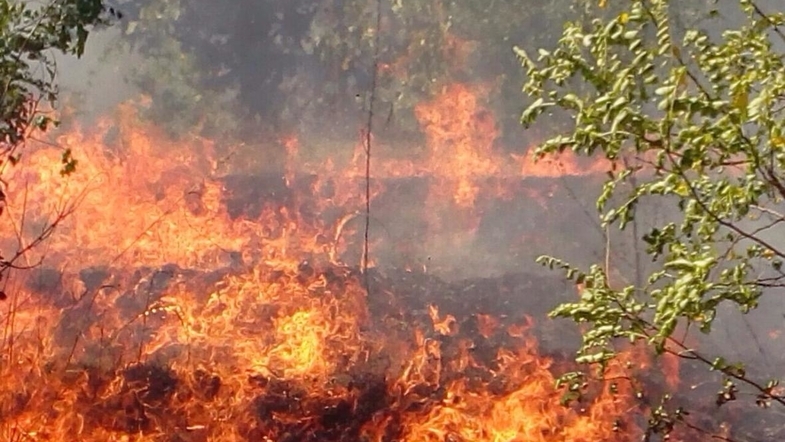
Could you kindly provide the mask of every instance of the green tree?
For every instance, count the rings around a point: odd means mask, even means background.
[[[83,53],[89,33],[97,27],[109,24],[112,20],[120,17],[120,13],[100,0],[53,0],[45,4],[0,0],[0,114],[0,179],[3,185],[0,191],[0,202],[5,203],[5,193],[10,184],[1,179],[3,171],[17,163],[28,139],[35,132],[44,132],[57,123],[49,111],[55,106],[58,97],[57,68],[54,57],[55,51],[80,57]],[[15,261],[46,237],[55,224],[50,224],[38,238],[17,250],[12,257],[0,257],[0,278],[9,268],[16,268]],[[74,170],[76,163],[69,150],[65,150],[62,155],[63,165],[62,174],[68,174]],[[0,292],[0,298],[6,296]]]
[[[571,129],[540,144],[537,153],[543,157],[567,150],[610,160],[614,165],[596,203],[605,228],[624,230],[637,223],[645,207],[656,202],[666,215],[638,238],[652,261],[633,283],[613,281],[604,262],[583,270],[550,255],[538,259],[543,265],[564,270],[581,288],[579,301],[558,305],[551,316],[567,318],[585,327],[577,361],[601,369],[617,357],[622,341],[648,345],[658,354],[670,353],[721,374],[717,405],[733,400],[743,388],[752,392],[757,406],[785,405],[785,397],[777,392],[777,380],[760,379],[749,374],[751,367],[694,349],[683,337],[693,329],[709,335],[721,307],[734,306],[744,315],[758,307],[761,299],[785,285],[785,253],[781,225],[785,218],[779,208],[785,196],[785,136],[783,132],[785,13],[765,10],[753,0],[738,0],[744,18],[741,24],[717,33],[719,11],[708,12],[714,21],[714,32],[696,29],[675,30],[674,11],[682,5],[665,0],[629,0],[615,17],[594,20],[588,28],[569,23],[555,48],[532,55],[517,49],[527,75],[524,91],[534,100],[523,113],[522,122],[528,126],[545,115],[566,114],[571,120]],[[667,433],[679,422],[691,426],[681,411],[667,413],[664,401],[651,418],[649,433]],[[561,378],[574,396],[589,374],[577,371]]]

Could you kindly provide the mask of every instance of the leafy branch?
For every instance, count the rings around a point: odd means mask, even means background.
[[[666,219],[635,240],[642,241],[651,260],[646,279],[637,265],[635,283],[613,289],[607,279],[608,266],[594,265],[584,272],[562,260],[546,256],[539,259],[540,264],[561,270],[581,288],[580,300],[558,306],[551,315],[587,325],[576,361],[602,367],[618,357],[618,344],[622,340],[651,347],[657,355],[666,353],[699,362],[726,377],[717,405],[735,399],[736,382],[756,390],[756,405],[775,403],[785,406],[785,397],[776,393],[777,381],[761,382],[749,377],[743,365],[704,355],[675,336],[676,331],[697,329],[709,335],[721,304],[732,304],[744,314],[757,308],[761,297],[782,284],[785,247],[781,242],[783,217],[776,208],[785,198],[783,167],[785,163],[785,138],[782,132],[782,113],[785,94],[784,55],[771,40],[784,40],[785,13],[766,13],[752,0],[738,2],[747,19],[739,29],[727,29],[718,39],[699,29],[686,29],[681,36],[671,28],[674,3],[664,0],[634,0],[612,19],[594,19],[588,27],[570,22],[553,50],[540,50],[536,58],[521,49],[516,49],[528,77],[523,90],[534,99],[521,116],[526,127],[548,112],[568,113],[573,121],[571,131],[545,141],[536,151],[539,158],[569,149],[587,156],[601,156],[615,164],[596,202],[603,226],[623,230],[633,223],[640,208],[658,201]]]

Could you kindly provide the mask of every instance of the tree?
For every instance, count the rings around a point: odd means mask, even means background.
[[[519,0],[501,2],[432,0],[381,2],[379,48],[375,48],[377,19],[377,2],[362,0],[244,0],[226,4],[205,0],[187,2],[156,0],[121,0],[128,17],[125,43],[146,57],[130,77],[145,92],[157,97],[149,114],[156,122],[165,118],[175,133],[202,132],[214,137],[232,135],[250,126],[252,132],[267,123],[280,133],[308,121],[313,125],[303,132],[341,128],[344,135],[354,137],[367,100],[377,60],[380,67],[375,97],[380,122],[376,128],[392,127],[395,137],[420,131],[413,107],[455,81],[481,81],[498,84],[492,100],[506,129],[518,129],[519,103],[514,99],[521,80],[515,58],[509,56],[510,41],[553,42],[558,34],[555,25],[589,0],[561,0],[554,2]]]
[[[2,179],[2,173],[18,162],[24,146],[32,134],[46,131],[58,123],[45,107],[54,108],[58,96],[56,64],[53,55],[54,50],[79,57],[83,54],[89,33],[98,26],[107,25],[112,19],[121,17],[119,12],[106,6],[102,0],[53,0],[46,4],[35,6],[29,2],[0,0],[0,80],[2,84],[0,92],[0,180],[3,186],[0,190],[0,201],[5,202],[5,193],[10,185]],[[15,262],[28,250],[44,239],[55,225],[51,223],[36,240],[20,247],[12,257],[0,258],[0,279],[8,269],[17,268]],[[63,166],[62,173],[67,174],[74,170],[76,163],[69,150],[65,150],[62,155]]]
[[[580,300],[558,306],[551,314],[585,326],[576,361],[601,368],[618,356],[622,340],[651,347],[658,355],[671,354],[722,374],[716,405],[736,399],[742,389],[751,390],[758,406],[785,405],[785,397],[777,388],[777,380],[757,379],[741,361],[730,362],[694,348],[684,337],[696,329],[706,335],[711,334],[720,308],[730,305],[746,315],[785,284],[785,247],[781,228],[785,217],[779,207],[785,197],[784,65],[785,13],[769,12],[753,0],[738,0],[744,23],[719,34],[695,28],[675,32],[673,16],[678,3],[665,0],[631,0],[612,18],[594,20],[588,28],[569,23],[554,50],[540,50],[536,59],[523,50],[517,50],[528,77],[523,91],[533,99],[521,118],[526,126],[546,115],[565,114],[571,118],[571,129],[540,144],[537,155],[546,156],[569,149],[587,156],[600,156],[615,164],[596,203],[604,227],[624,230],[640,219],[641,210],[653,202],[669,208],[663,221],[654,223],[640,239],[651,262],[639,282],[614,281],[603,262],[583,270],[554,257],[540,257],[541,264],[561,269],[580,287]],[[666,414],[658,407],[648,432],[667,433],[679,422],[689,425],[683,413]],[[586,372],[574,372],[561,379],[575,390],[588,376]],[[720,11],[712,10],[713,25],[716,30]]]

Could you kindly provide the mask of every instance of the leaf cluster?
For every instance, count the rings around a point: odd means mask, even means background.
[[[120,12],[107,6],[100,0],[53,0],[46,4],[36,6],[29,2],[4,1],[0,2],[0,161],[14,163],[18,160],[18,149],[33,130],[45,131],[57,122],[39,110],[39,105],[43,102],[53,106],[59,93],[56,82],[56,66],[51,50],[80,57],[83,53],[89,32],[99,26],[103,26],[121,17]],[[69,154],[63,156],[66,173],[71,170],[75,164]]]
[[[721,304],[734,304],[743,314],[757,307],[766,289],[781,286],[785,275],[781,268],[785,253],[781,240],[779,204],[785,199],[783,113],[785,105],[784,33],[785,13],[765,13],[751,0],[738,1],[745,23],[716,37],[694,27],[680,35],[672,29],[674,3],[666,0],[633,0],[613,18],[593,20],[590,26],[569,23],[555,48],[532,54],[522,49],[516,50],[528,77],[523,90],[534,100],[521,115],[525,127],[555,111],[569,113],[573,125],[569,131],[544,142],[536,152],[541,157],[568,150],[588,156],[602,157],[613,164],[597,204],[604,227],[624,230],[634,222],[641,206],[656,203],[668,216],[664,222],[649,221],[652,226],[641,238],[653,263],[644,284],[609,284],[609,269],[597,264],[584,272],[554,257],[541,257],[539,262],[564,271],[583,288],[579,301],[558,306],[551,314],[587,325],[578,355],[579,362],[603,364],[615,357],[619,339],[650,345],[659,353],[668,351],[710,362],[687,349],[675,332],[695,328],[709,334]],[[731,377],[747,378],[725,366],[718,370]]]

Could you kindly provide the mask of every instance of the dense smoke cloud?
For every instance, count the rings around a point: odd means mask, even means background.
[[[225,112],[235,128],[230,143],[248,142],[285,133],[296,133],[308,153],[326,151],[337,158],[349,154],[365,121],[374,51],[365,29],[374,25],[373,2],[270,1],[233,3],[230,7],[205,0],[175,5],[150,0],[124,3],[126,16],[116,29],[93,33],[83,60],[63,59],[61,63],[63,89],[74,93],[77,112],[88,118],[104,115],[117,103],[144,93],[152,96],[154,121],[172,127],[214,117]],[[510,48],[516,43],[532,49],[550,44],[558,37],[559,22],[580,16],[568,7],[557,14],[548,9],[512,13],[514,5],[490,7],[466,3],[444,2],[445,10],[396,10],[387,4],[382,11],[381,65],[405,62],[400,76],[382,76],[376,96],[375,136],[403,155],[418,161],[426,139],[412,109],[452,82],[489,85],[494,91],[483,105],[492,111],[500,131],[493,149],[521,154],[556,128],[546,127],[535,133],[525,133],[517,121],[525,98],[519,90],[524,75]],[[536,268],[532,258],[543,253],[569,255],[580,265],[603,260],[605,241],[594,216],[593,200],[598,188],[576,179],[530,180],[526,186],[540,189],[548,200],[544,205],[531,196],[516,197],[513,204],[489,201],[477,210],[483,212],[475,240],[456,243],[460,230],[443,237],[422,237],[424,248],[407,250],[402,259],[412,264],[459,274],[484,276]],[[418,237],[417,219],[422,218],[421,196],[414,192],[407,198],[384,198],[374,203],[373,231],[393,243]],[[628,273],[633,259],[624,250],[627,238],[614,239],[614,256],[623,273]],[[285,153],[275,146],[255,147],[270,165],[280,164]],[[446,39],[440,27],[446,23],[457,40]],[[217,96],[231,92],[231,99],[216,106]],[[469,55],[455,68],[449,66],[463,52]],[[392,266],[404,264],[400,257],[390,256]],[[338,133],[338,139],[327,144],[325,135]],[[407,59],[410,52],[425,59]],[[448,54],[439,51],[456,45]],[[177,60],[178,53],[189,62]],[[202,94],[201,101],[190,98]]]

